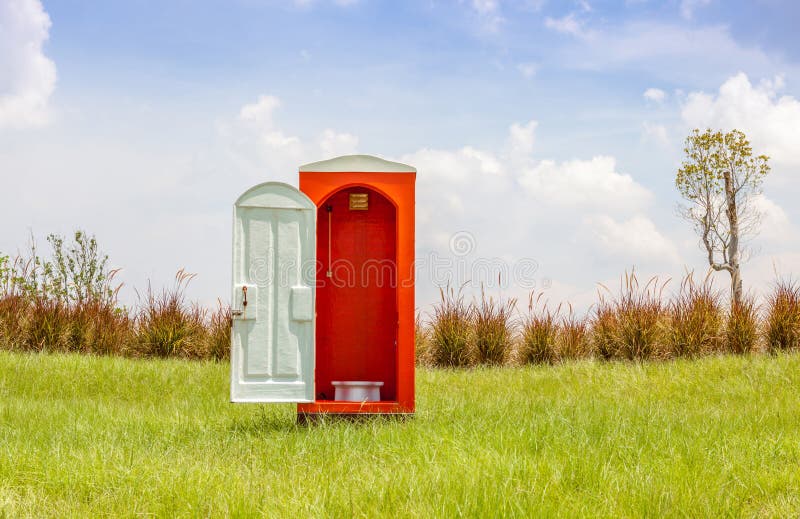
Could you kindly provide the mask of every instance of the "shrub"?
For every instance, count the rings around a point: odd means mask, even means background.
[[[770,352],[800,348],[800,286],[796,282],[785,280],[779,280],[767,303],[767,309],[765,337],[767,347]]]
[[[8,292],[8,287],[11,281],[11,272],[12,272],[9,259],[7,255],[0,253],[0,297],[4,296]]]
[[[702,284],[695,284],[692,273],[688,273],[683,280],[679,291],[669,306],[669,327],[667,335],[667,344],[672,355],[691,357],[712,352],[720,349],[722,325],[723,320],[719,292],[714,290],[708,275]]]
[[[81,230],[75,230],[72,243],[65,244],[64,238],[56,234],[48,235],[47,240],[52,250],[52,258],[48,261],[41,261],[34,254],[34,259],[41,267],[41,282],[40,291],[50,298],[56,299],[64,304],[80,306],[100,302],[116,302],[116,291],[110,284],[117,271],[107,269],[108,256],[100,252],[96,238]]]
[[[732,305],[729,311],[725,328],[725,347],[727,351],[739,354],[747,354],[755,351],[758,339],[758,309],[752,296],[749,295],[744,297],[740,303]]]
[[[532,292],[529,297],[528,314],[523,318],[519,354],[521,362],[529,364],[546,363],[552,363],[557,359],[556,344],[556,339],[558,331],[558,316],[560,312],[560,306],[553,312],[548,307],[547,302],[541,302],[542,292],[535,298]]]
[[[590,344],[588,338],[589,327],[586,319],[576,317],[570,305],[568,315],[562,317],[558,325],[557,342],[557,353],[560,360],[571,360],[585,358],[590,356]]]
[[[430,358],[432,365],[440,367],[460,367],[472,365],[473,359],[470,351],[471,331],[471,312],[469,307],[464,301],[461,289],[456,293],[453,288],[448,287],[440,290],[440,303],[434,306],[430,327]]]
[[[136,335],[134,343],[135,352],[140,355],[165,357],[176,356],[200,358],[204,356],[205,347],[205,311],[198,306],[186,303],[185,294],[188,283],[194,278],[194,274],[190,274],[181,269],[176,273],[175,283],[171,289],[165,289],[159,294],[155,294],[150,285],[145,299],[140,304],[135,323]]]
[[[517,300],[511,299],[504,302],[487,297],[482,285],[480,301],[474,304],[471,312],[474,331],[474,350],[475,360],[478,364],[497,365],[503,364],[509,357],[512,347],[513,329],[512,316]]]

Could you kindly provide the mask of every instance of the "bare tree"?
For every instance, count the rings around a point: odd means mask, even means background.
[[[695,129],[686,140],[685,158],[676,176],[676,185],[686,204],[681,206],[681,215],[692,224],[699,235],[710,267],[717,271],[727,271],[731,277],[731,295],[733,304],[740,304],[742,296],[741,266],[744,240],[758,233],[761,213],[755,203],[755,198],[760,195],[763,179],[770,171],[767,155],[753,156],[752,147],[743,132],[735,130],[725,133],[708,129],[704,132]]]

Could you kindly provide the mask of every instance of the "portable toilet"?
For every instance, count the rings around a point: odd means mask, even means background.
[[[286,184],[270,182],[253,187],[239,198],[234,206],[231,384],[232,402],[297,402],[299,418],[323,414],[412,414],[414,410],[414,254],[415,168],[365,155],[351,155],[305,165],[299,169],[299,190]]]

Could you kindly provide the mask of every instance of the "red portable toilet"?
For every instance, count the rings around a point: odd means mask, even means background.
[[[267,183],[253,188],[239,198],[234,209],[233,324],[231,367],[231,401],[272,402],[297,402],[300,418],[323,413],[344,414],[410,414],[414,412],[414,191],[416,171],[413,167],[364,155],[352,155],[301,166],[299,176],[300,192],[287,184]]]

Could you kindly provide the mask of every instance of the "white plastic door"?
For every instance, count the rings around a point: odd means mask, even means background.
[[[233,320],[231,349],[231,402],[309,402],[314,400],[314,343],[316,248],[316,206],[307,196],[288,184],[269,182],[251,188],[238,199],[234,207],[233,250],[233,287],[232,300]]]

